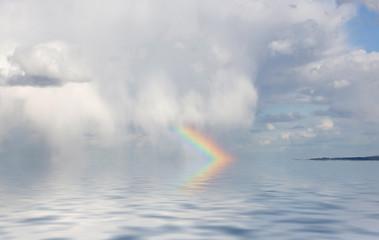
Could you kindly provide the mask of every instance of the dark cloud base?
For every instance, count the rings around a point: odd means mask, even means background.
[[[62,83],[59,79],[42,76],[30,75],[27,75],[23,76],[17,76],[12,78],[7,81],[8,85],[13,86],[23,86],[42,87],[58,87],[62,85]]]

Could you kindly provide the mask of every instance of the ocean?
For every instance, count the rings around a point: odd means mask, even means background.
[[[112,160],[112,156],[92,160],[71,159],[64,164],[46,161],[35,164],[11,164],[2,160],[0,167],[0,239],[43,239],[47,240],[96,239],[122,240],[141,239],[281,239],[285,240],[308,239],[348,240],[379,239],[379,162],[337,161],[299,161],[288,159],[262,159],[254,157],[235,157],[228,167],[205,179],[194,187],[188,187],[191,180],[191,173],[195,169],[192,156],[173,154],[162,158],[134,155],[124,159]]]

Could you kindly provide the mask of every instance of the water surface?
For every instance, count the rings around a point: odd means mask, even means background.
[[[281,159],[272,160],[249,158],[245,157],[234,161],[223,173],[196,188],[182,188],[193,170],[190,161],[179,159],[156,162],[141,158],[133,161],[117,162],[95,161],[90,164],[76,165],[66,167],[58,166],[49,163],[33,169],[5,164],[0,165],[0,239],[7,239],[259,239],[379,239],[379,177],[378,172],[379,162],[333,162],[297,161]]]

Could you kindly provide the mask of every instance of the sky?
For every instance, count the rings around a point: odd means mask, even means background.
[[[379,41],[379,5],[377,0],[214,0],[205,1],[187,0],[92,1],[82,0],[48,1],[0,0],[0,155],[2,159],[37,159],[44,158],[59,161],[105,152],[126,151],[171,151],[178,147],[168,130],[173,127],[192,126],[210,136],[233,155],[241,155],[253,158],[301,158],[331,156],[362,156],[379,154],[377,150],[379,129]]]

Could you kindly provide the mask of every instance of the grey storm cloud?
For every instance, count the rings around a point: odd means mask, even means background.
[[[44,76],[34,75],[18,75],[20,76],[15,76],[10,78],[7,82],[7,85],[14,86],[28,86],[41,87],[56,86],[60,86],[61,82],[57,79]]]

